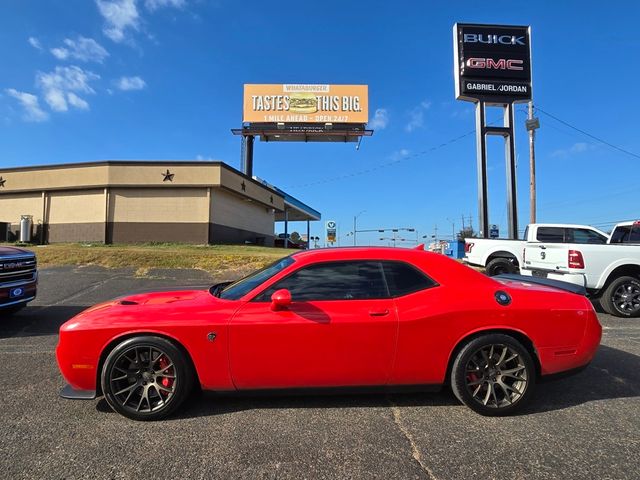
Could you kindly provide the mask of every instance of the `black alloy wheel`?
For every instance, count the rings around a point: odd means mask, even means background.
[[[635,318],[640,316],[640,279],[629,276],[623,276],[612,281],[607,287],[601,298],[601,303],[606,312],[619,317]]]
[[[110,353],[104,363],[101,381],[105,399],[114,410],[129,418],[137,420],[157,420],[165,417],[176,410],[188,395],[193,383],[193,373],[182,352],[171,342],[163,338],[150,336],[129,338],[115,347]]]
[[[468,407],[480,414],[490,416],[508,415],[523,407],[530,399],[535,387],[536,375],[534,363],[528,351],[515,338],[502,334],[489,334],[473,339],[460,350],[454,362],[451,377],[452,388],[457,398]]]

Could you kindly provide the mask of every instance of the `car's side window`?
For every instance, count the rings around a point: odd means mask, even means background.
[[[386,280],[392,297],[398,297],[437,286],[437,283],[415,267],[404,262],[394,261],[385,261],[382,262]]]
[[[563,243],[564,239],[564,228],[554,227],[539,227],[537,233],[536,237],[538,241],[548,243]]]
[[[384,280],[381,263],[376,261],[350,261],[346,262],[331,262],[312,265],[300,269],[273,285],[257,296],[254,301],[270,302],[271,294],[280,289],[286,289],[290,291],[293,301],[352,300],[375,299],[388,298],[389,294]]]
[[[568,243],[585,244],[605,244],[607,240],[606,238],[594,231],[586,229],[567,229],[568,237]]]

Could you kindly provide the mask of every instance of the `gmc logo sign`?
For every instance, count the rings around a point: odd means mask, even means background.
[[[491,58],[468,58],[465,63],[468,68],[478,69],[501,70],[520,71],[524,70],[523,65],[524,64],[523,60],[513,59],[501,59],[495,60]]]

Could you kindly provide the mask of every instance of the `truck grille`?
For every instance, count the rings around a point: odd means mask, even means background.
[[[0,258],[0,286],[7,284],[19,283],[34,280],[36,279],[36,272],[37,266],[36,259],[31,256],[26,257],[20,257]]]

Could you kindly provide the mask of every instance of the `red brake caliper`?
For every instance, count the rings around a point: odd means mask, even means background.
[[[168,367],[169,363],[166,357],[163,355],[160,359],[158,363],[161,371]],[[166,388],[170,388],[173,383],[173,379],[165,377],[162,377],[161,384]],[[164,373],[171,374],[167,372],[169,372],[174,369],[171,368],[166,371],[162,372]],[[168,393],[163,391],[161,392],[166,395]]]

